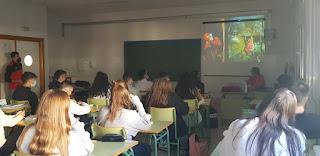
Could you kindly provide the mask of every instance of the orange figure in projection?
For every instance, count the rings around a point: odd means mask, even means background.
[[[207,49],[211,47],[211,44],[213,44],[213,37],[211,33],[205,33],[203,36],[204,44],[205,42],[204,49]]]
[[[253,37],[251,36],[252,37],[248,39],[245,49],[245,51],[247,54],[253,51],[254,50],[254,46]]]

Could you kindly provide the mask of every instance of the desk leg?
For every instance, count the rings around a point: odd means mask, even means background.
[[[168,151],[168,156],[170,156],[170,143],[169,130],[167,126],[166,130],[167,132],[166,136],[167,134],[167,151],[168,149],[167,153]]]
[[[154,142],[154,156],[158,156],[158,155],[157,143],[158,145],[157,140],[156,134],[152,134]]]

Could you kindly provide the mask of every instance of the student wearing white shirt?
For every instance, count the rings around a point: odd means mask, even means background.
[[[139,131],[148,129],[151,125],[151,118],[150,114],[147,114],[144,109],[142,104],[137,96],[133,95],[131,96],[124,81],[115,81],[112,89],[111,102],[110,106],[107,106],[101,109],[99,113],[97,118],[97,122],[100,126],[107,127],[124,127],[127,133],[126,139],[130,140],[134,138]],[[151,153],[150,146],[146,144],[140,143],[133,148],[135,155],[144,156],[149,156]],[[132,104],[136,106],[137,111],[131,109]]]
[[[78,102],[74,101],[76,100],[70,99],[70,106],[69,113],[72,127],[78,127],[77,124],[81,124],[79,126],[81,127],[85,125],[79,121],[79,120],[75,118],[75,115],[84,115],[90,113],[91,109],[89,105],[87,103],[83,102],[76,103]],[[66,92],[69,96],[69,98],[72,94],[73,90],[73,86],[71,84],[65,83],[61,85],[61,90]]]
[[[139,96],[140,94],[137,88],[134,86],[133,85],[134,82],[133,77],[131,73],[125,72],[123,75],[123,81],[125,81],[125,82],[128,87],[129,92],[134,95],[138,95]]]
[[[297,110],[297,100],[295,94],[287,89],[280,89],[274,96],[270,103],[260,117],[256,117],[251,119],[239,119],[232,122],[228,129],[223,133],[224,137],[220,144],[220,150],[219,148],[220,155],[231,156],[279,156],[303,156],[305,148],[305,135],[297,129],[289,125],[288,121],[294,118]]]
[[[18,128],[14,129],[12,133],[7,137],[7,139],[5,138],[4,127],[12,127],[14,126],[24,118],[25,114],[25,112],[24,111],[20,111],[14,115],[6,115],[0,108],[0,155],[9,155],[14,151],[15,147],[15,143],[18,138],[19,134],[20,134],[22,129],[21,130]]]
[[[102,72],[97,72],[91,87],[90,86],[89,93],[89,97],[99,99],[105,99],[109,101],[110,99],[110,90],[111,86],[108,79],[108,75],[106,73]]]
[[[147,79],[149,79],[148,71],[144,69],[140,71],[139,72],[139,80],[133,85],[140,91],[150,91],[152,87],[153,83]]]
[[[66,92],[58,90],[47,90],[43,95],[40,101],[39,107],[37,113],[37,119],[35,123],[28,126],[24,129],[17,142],[17,147],[20,152],[27,153],[33,155],[52,155],[71,156],[75,155],[80,156],[88,156],[93,151],[94,145],[91,140],[89,133],[82,129],[76,129],[72,128],[69,116],[69,111],[70,101],[69,97]]]

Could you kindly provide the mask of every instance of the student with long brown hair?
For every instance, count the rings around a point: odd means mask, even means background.
[[[182,117],[183,115],[187,115],[189,110],[189,108],[187,104],[183,102],[183,101],[179,96],[175,94],[170,80],[163,78],[159,78],[154,81],[152,88],[150,92],[147,96],[146,98],[146,102],[149,107],[156,107],[161,108],[174,107],[176,110],[177,133],[177,137],[181,138],[181,148],[183,152],[187,152],[188,145],[187,144],[188,136],[187,138],[188,131],[188,127],[187,127],[185,122]],[[173,125],[169,127],[170,135],[170,137],[175,136],[174,129]]]
[[[284,155],[289,156],[303,156],[305,148],[305,135],[297,129],[289,125],[289,121],[294,118],[297,111],[297,99],[294,93],[286,89],[279,89],[274,95],[270,103],[260,116],[250,119],[237,120],[231,123],[228,130],[223,133],[224,137],[220,145],[220,155],[237,156],[282,156]]]
[[[131,140],[136,136],[139,131],[144,130],[150,128],[151,124],[150,120],[151,118],[150,114],[146,114],[145,109],[144,111],[143,105],[138,97],[138,96],[130,94],[124,81],[119,80],[114,82],[112,89],[111,96],[111,101],[110,105],[102,108],[99,113],[97,118],[97,122],[100,126],[107,127],[124,127],[127,133],[126,139]],[[150,145],[146,144],[140,143],[133,148],[135,155],[144,156],[149,156],[151,153]],[[131,107],[133,105],[138,109],[134,111]]]
[[[40,102],[37,112],[37,119],[35,123],[31,125],[26,127],[20,136],[17,142],[17,146],[18,150],[22,152],[27,153],[34,155],[59,155],[63,156],[74,155],[89,155],[93,150],[94,145],[91,140],[88,132],[78,129],[72,129],[69,114],[69,109],[70,101],[69,97],[66,92],[58,90],[47,90],[43,95]]]

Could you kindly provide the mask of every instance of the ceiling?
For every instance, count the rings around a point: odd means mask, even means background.
[[[172,7],[188,6],[201,5],[213,4],[218,3],[234,1],[240,1],[238,0],[35,0],[36,2],[40,2],[45,4],[51,12],[59,14],[82,14],[86,13],[109,12],[129,11],[133,10],[148,9],[167,8]]]

